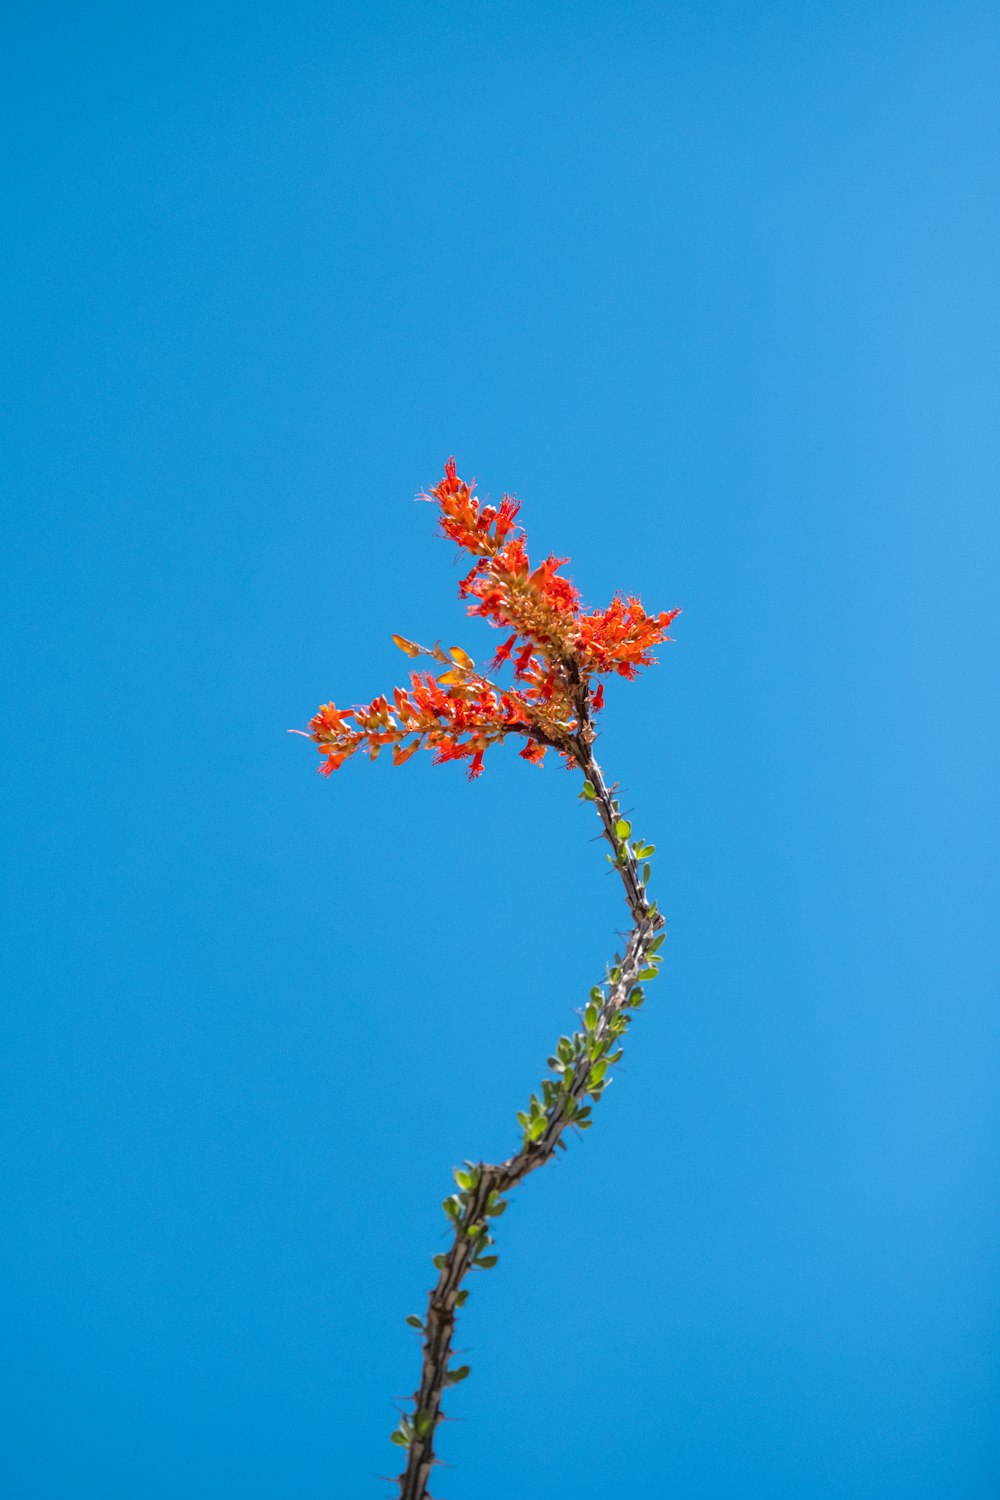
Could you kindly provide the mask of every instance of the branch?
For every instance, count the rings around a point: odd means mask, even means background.
[[[392,1439],[407,1451],[406,1468],[399,1478],[399,1500],[430,1500],[428,1484],[436,1460],[434,1447],[444,1390],[468,1376],[469,1366],[450,1367],[456,1313],[469,1294],[461,1285],[470,1271],[495,1265],[489,1222],[506,1210],[505,1195],[567,1144],[562,1138],[568,1127],[589,1128],[591,1107],[585,1100],[601,1098],[609,1068],[621,1058],[619,1043],[643,997],[641,983],[656,976],[664,920],[646,894],[650,865],[641,863],[654,850],[631,838],[631,828],[593,758],[588,689],[577,681],[578,730],[568,746],[585,778],[581,798],[595,803],[611,853],[608,857],[620,874],[633,925],[621,957],[617,953],[603,985],[595,987],[582,1017],[582,1028],[571,1037],[561,1037],[549,1064],[555,1075],[542,1081],[541,1098],[533,1094],[528,1111],[517,1116],[524,1132],[520,1150],[500,1164],[477,1163],[454,1171],[458,1191],[443,1203],[453,1227],[453,1241],[448,1251],[434,1258],[440,1277],[430,1293],[425,1317],[407,1320],[422,1331],[422,1367],[412,1415],[404,1416]]]

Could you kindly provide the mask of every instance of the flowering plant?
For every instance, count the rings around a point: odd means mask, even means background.
[[[435,763],[467,759],[470,779],[482,773],[486,751],[512,734],[524,741],[519,755],[537,765],[551,749],[584,775],[579,799],[594,805],[629,907],[633,927],[601,983],[592,987],[575,1033],[560,1037],[539,1090],[517,1117],[522,1139],[517,1152],[500,1164],[469,1161],[454,1170],[455,1190],[442,1203],[453,1236],[448,1250],[433,1257],[438,1276],[425,1313],[407,1320],[422,1336],[422,1369],[411,1412],[404,1413],[391,1439],[407,1453],[399,1483],[399,1500],[428,1500],[444,1391],[469,1375],[469,1367],[451,1362],[455,1315],[469,1296],[462,1284],[469,1272],[495,1266],[493,1222],[506,1210],[509,1191],[564,1146],[567,1129],[590,1129],[592,1108],[610,1082],[609,1071],[622,1057],[621,1041],[644,998],[643,986],[657,975],[665,921],[648,895],[653,847],[637,837],[594,758],[595,717],[604,706],[603,677],[613,673],[630,680],[654,659],[651,651],[664,640],[678,609],[648,615],[637,598],[617,596],[604,609],[584,611],[577,588],[560,571],[567,560],[550,556],[532,569],[515,499],[505,495],[498,507],[482,503],[449,458],[442,480],[424,498],[438,505],[441,531],[475,561],[458,588],[470,615],[479,616],[506,634],[487,671],[509,667],[514,682],[502,687],[461,648],[425,647],[396,634],[394,642],[409,658],[426,657],[445,670],[412,672],[408,686],[346,710],[327,702],[314,716],[307,731],[322,755],[321,773],[328,776],[359,750],[373,759],[390,746],[394,764],[401,764],[422,748],[433,750]]]

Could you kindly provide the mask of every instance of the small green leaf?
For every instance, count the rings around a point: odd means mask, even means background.
[[[423,1438],[432,1430],[433,1424],[433,1413],[427,1410],[421,1410],[416,1412],[414,1419],[414,1431],[419,1438]]]
[[[407,1450],[410,1445],[410,1435],[398,1429],[391,1434],[391,1441],[395,1444]]]
[[[592,1066],[589,1076],[589,1083],[593,1086],[599,1084],[604,1077],[607,1070],[608,1063],[605,1059],[601,1059]]]
[[[442,1253],[434,1255],[432,1262],[435,1268],[440,1270],[443,1269],[446,1263],[446,1255]]]
[[[642,877],[642,882],[644,885],[648,883],[651,877],[651,867],[648,862],[643,866]]]
[[[647,951],[651,954],[658,952],[664,943],[666,934],[661,932],[649,945]]]
[[[596,796],[596,790],[592,782],[585,780],[582,787],[581,796],[587,800],[594,800]]]
[[[468,1289],[463,1289],[456,1294],[455,1299],[455,1304],[456,1308],[460,1308],[464,1306],[468,1298],[469,1294]]]
[[[485,1269],[492,1269],[498,1262],[498,1256],[494,1254],[477,1257],[475,1264],[479,1267]]]
[[[408,1315],[406,1319],[407,1324],[412,1327],[419,1330],[423,1331],[423,1324],[421,1319],[415,1315]]]
[[[544,1115],[541,1115],[532,1120],[528,1131],[529,1139],[533,1142],[537,1142],[544,1133],[548,1123]]]
[[[627,819],[619,818],[615,824],[615,832],[620,839],[627,839],[631,833],[631,824]]]
[[[471,1367],[467,1365],[463,1365],[447,1373],[445,1379],[446,1385],[455,1385],[466,1379],[471,1372]]]
[[[593,1002],[586,1007],[584,1018],[585,1027],[588,1031],[592,1031],[596,1025],[598,1017],[598,1008]]]
[[[621,970],[619,967],[615,967],[610,970],[609,979],[613,984],[617,984],[621,978]]]
[[[473,1190],[476,1184],[472,1174],[459,1168],[454,1168],[453,1173],[457,1186],[464,1191],[469,1191]]]
[[[647,981],[658,977],[658,969],[654,967],[650,967],[641,971],[638,976],[640,981]]]

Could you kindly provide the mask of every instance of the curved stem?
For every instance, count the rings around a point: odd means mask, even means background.
[[[587,1044],[564,1074],[557,1097],[544,1109],[544,1126],[533,1140],[526,1138],[519,1152],[499,1164],[481,1163],[470,1172],[475,1185],[462,1196],[462,1212],[453,1218],[454,1238],[448,1251],[438,1259],[440,1277],[431,1291],[423,1324],[423,1356],[420,1382],[414,1397],[414,1412],[403,1440],[407,1447],[407,1464],[399,1479],[399,1500],[430,1500],[428,1486],[435,1462],[435,1439],[444,1391],[460,1372],[449,1372],[456,1312],[464,1297],[461,1285],[489,1240],[488,1228],[490,1216],[501,1211],[500,1198],[552,1157],[565,1130],[574,1123],[585,1096],[599,1097],[600,1087],[595,1085],[594,1056],[606,1056],[613,1039],[622,1033],[627,1016],[622,1018],[639,979],[651,964],[652,947],[664,920],[647,899],[636,858],[627,842],[615,831],[619,815],[593,754],[586,688],[579,689],[579,729],[569,748],[594,793],[594,800],[623,885],[633,925],[622,957],[612,970],[601,1000],[583,1038]]]

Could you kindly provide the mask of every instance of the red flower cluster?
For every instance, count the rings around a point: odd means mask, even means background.
[[[591,736],[590,717],[603,706],[603,685],[590,679],[613,672],[630,679],[653,660],[651,649],[664,640],[678,609],[648,616],[637,598],[615,598],[605,609],[582,614],[578,591],[559,571],[566,560],[550,556],[532,570],[522,528],[516,524],[519,503],[505,494],[499,507],[481,504],[449,458],[443,480],[425,498],[439,504],[441,532],[477,560],[459,586],[460,596],[470,601],[469,614],[487,618],[494,627],[511,632],[491,660],[492,671],[512,660],[515,688],[502,688],[480,673],[462,649],[424,648],[397,635],[392,639],[408,656],[426,655],[448,667],[442,674],[413,673],[408,690],[394,689],[392,707],[384,695],[367,706],[343,710],[326,704],[311,721],[308,732],[325,758],[320,771],[328,775],[362,747],[374,761],[384,746],[393,746],[393,764],[400,764],[422,746],[435,750],[435,762],[468,758],[471,778],[481,773],[485,749],[514,732],[526,739],[521,756],[538,764],[551,746],[572,765],[576,760],[574,742],[582,735]]]

